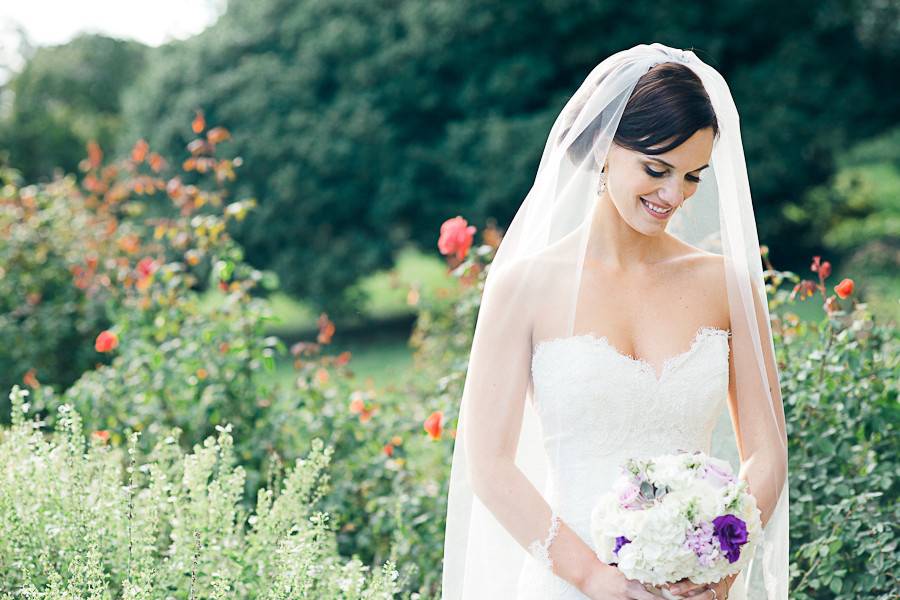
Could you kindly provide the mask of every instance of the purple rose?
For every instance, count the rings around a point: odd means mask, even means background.
[[[632,480],[628,484],[621,487],[618,494],[618,502],[620,507],[624,509],[639,509],[643,507],[643,502],[639,485]]]
[[[729,472],[712,463],[706,463],[703,474],[705,480],[717,487],[722,487],[735,482],[734,476]]]
[[[631,542],[627,537],[623,536],[618,536],[616,539],[616,544],[614,550],[614,554],[618,554],[618,551],[625,545]]]
[[[720,546],[731,564],[739,560],[740,552],[740,546],[744,544],[748,541],[748,534],[746,524],[743,520],[731,514],[727,514],[714,518],[713,523],[716,537],[718,538]]]

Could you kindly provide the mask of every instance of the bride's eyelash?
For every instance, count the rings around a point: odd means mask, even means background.
[[[658,178],[663,176],[667,173],[665,171],[659,172],[649,168],[650,167],[645,167],[645,171],[646,171],[648,175]],[[701,178],[695,176],[687,175],[687,179],[698,184],[701,180]]]

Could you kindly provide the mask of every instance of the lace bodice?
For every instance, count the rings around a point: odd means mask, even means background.
[[[597,498],[610,489],[623,461],[631,456],[647,456],[680,450],[709,452],[713,431],[727,400],[729,369],[729,331],[711,327],[700,327],[688,350],[666,360],[658,374],[651,363],[624,354],[611,346],[606,338],[585,334],[542,341],[535,346],[532,357],[533,400],[541,422],[544,446],[549,460],[549,489],[546,498],[552,509],[554,518],[547,539],[531,546],[533,558],[525,561],[519,581],[519,599],[582,599],[587,597],[550,571],[547,550],[558,527],[558,516],[594,549],[590,534],[590,515]]]

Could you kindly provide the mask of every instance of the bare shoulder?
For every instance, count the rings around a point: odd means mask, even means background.
[[[723,255],[703,250],[676,239],[676,249],[673,255],[673,262],[680,268],[676,269],[696,293],[704,297],[704,303],[715,313],[714,318],[723,323],[730,323],[725,268],[725,259]]]

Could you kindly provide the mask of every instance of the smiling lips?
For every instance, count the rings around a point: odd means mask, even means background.
[[[663,220],[667,218],[672,211],[671,207],[664,209],[659,205],[653,204],[641,197],[640,197],[642,205],[644,206],[646,211],[652,216],[657,219]]]

